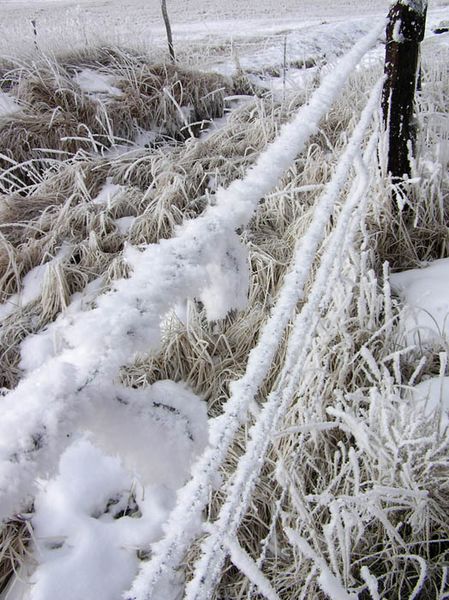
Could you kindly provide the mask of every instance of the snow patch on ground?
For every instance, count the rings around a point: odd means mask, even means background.
[[[73,325],[80,313],[90,307],[103,289],[104,283],[103,278],[99,277],[90,282],[82,291],[76,293],[71,296],[69,305],[65,311],[61,312],[53,323],[37,334],[28,336],[21,342],[21,360],[19,366],[25,372],[30,372],[42,366],[45,362],[58,354],[63,349],[63,333],[65,329]]]
[[[109,176],[96,197],[92,199],[92,203],[100,205],[107,205],[107,207],[110,207],[111,200],[113,199],[115,195],[124,189],[123,186],[118,185],[113,183],[111,178]]]
[[[449,259],[440,259],[435,261],[423,268],[392,274],[391,279],[392,289],[405,301],[405,310],[400,321],[400,329],[404,336],[406,345],[417,344],[445,340],[449,338]]]
[[[222,128],[225,127],[228,122],[229,118],[237,109],[241,108],[247,104],[254,101],[254,97],[247,95],[235,95],[231,96],[228,96],[224,98],[225,105],[223,117],[216,118],[206,123],[205,127],[201,131],[199,136],[201,140],[205,140]],[[138,143],[138,139],[136,139],[136,144]]]
[[[114,78],[91,69],[86,68],[75,74],[75,80],[81,89],[83,91],[96,98],[102,98],[106,95],[118,96],[122,96],[122,91],[113,85]]]
[[[95,405],[87,404],[81,420],[82,427],[92,432],[97,444],[108,454],[119,454],[126,468],[145,485],[157,483],[174,490],[182,484],[188,472],[191,458],[207,444],[207,423],[206,404],[180,384],[169,380],[155,383],[150,388],[132,389],[121,386],[112,386]]]
[[[22,289],[17,293],[11,296],[7,301],[0,305],[0,320],[4,319],[19,308],[23,308],[40,297],[45,283],[45,279],[51,268],[67,257],[71,249],[71,244],[64,243],[55,257],[48,262],[37,266],[30,270],[24,277],[22,281]]]
[[[21,108],[19,104],[9,94],[0,91],[0,117],[9,115],[20,110]]]
[[[136,219],[136,217],[132,216],[127,216],[116,219],[114,221],[120,234],[125,235],[127,234],[133,225],[133,224]]]
[[[439,420],[441,433],[449,426],[449,377],[434,377],[419,384],[412,389],[412,395],[414,406],[413,415],[417,415],[421,414],[426,418],[436,416]]]
[[[149,131],[141,130],[136,137],[134,141],[134,145],[141,147],[150,147],[156,143],[159,137],[159,134],[153,131]]]

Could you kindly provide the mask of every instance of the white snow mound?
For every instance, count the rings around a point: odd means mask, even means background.
[[[147,388],[135,389],[117,385],[101,392],[103,398],[86,409],[80,423],[80,434],[61,456],[57,475],[51,479],[40,481],[40,491],[37,495],[32,523],[34,534],[33,558],[37,565],[34,571],[32,564],[25,565],[21,572],[23,579],[32,571],[26,583],[13,580],[6,598],[12,600],[117,600],[131,584],[139,568],[138,550],[147,551],[148,545],[162,537],[164,523],[175,503],[177,490],[187,480],[193,459],[204,449],[207,442],[207,419],[206,404],[181,384],[170,381],[160,381]],[[173,595],[180,591],[174,588]]]
[[[405,310],[400,322],[400,328],[404,335],[406,345],[418,344],[448,339],[449,335],[449,259],[440,259],[423,268],[411,270],[390,275],[392,288],[405,302]]]

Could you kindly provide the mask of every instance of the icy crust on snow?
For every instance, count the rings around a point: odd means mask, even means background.
[[[147,551],[149,545],[161,537],[165,520],[176,499],[176,491],[187,479],[191,463],[207,442],[207,415],[205,403],[183,386],[170,381],[160,381],[145,389],[131,389],[120,386],[110,386],[101,402],[87,407],[79,426],[86,432],[78,436],[61,457],[57,474],[53,479],[40,480],[32,521],[34,532],[33,558],[37,565],[26,586],[7,597],[11,600],[108,600],[119,598],[136,574],[139,562],[137,550]]]
[[[449,337],[449,259],[438,259],[423,268],[415,269],[391,275],[391,288],[405,301],[405,309],[400,321],[400,329],[404,336],[406,345],[446,341]]]

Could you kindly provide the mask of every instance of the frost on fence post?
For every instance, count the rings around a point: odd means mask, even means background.
[[[383,118],[388,131],[389,142],[388,159],[388,170],[396,181],[403,179],[404,175],[410,175],[409,147],[414,145],[415,135],[413,120],[414,99],[420,44],[424,37],[425,24],[427,7],[427,0],[400,0],[392,6],[389,13],[386,31],[385,82],[383,90],[382,102]]]
[[[175,55],[171,27],[166,5],[166,0],[161,0],[161,8],[166,30],[168,45],[170,57],[172,62],[175,63]]]

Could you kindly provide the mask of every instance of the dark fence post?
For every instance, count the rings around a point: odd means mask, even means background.
[[[415,143],[416,135],[413,119],[414,100],[419,54],[420,43],[424,37],[427,6],[427,0],[400,0],[389,10],[386,32],[385,79],[382,97],[382,106],[384,123],[388,131],[388,170],[396,181],[403,179],[405,175],[410,176],[409,146]]]

